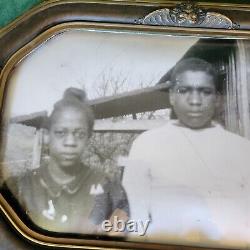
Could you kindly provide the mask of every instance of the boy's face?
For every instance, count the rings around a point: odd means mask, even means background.
[[[82,154],[87,145],[88,141],[88,128],[86,118],[80,110],[70,107],[66,108],[62,111],[58,112],[54,118],[49,131],[49,151],[51,159],[60,168],[70,172],[76,166],[78,167],[81,160]]]
[[[192,71],[188,70],[181,73],[176,77],[176,84],[170,92],[170,102],[176,114],[179,121],[188,127],[195,129],[202,128],[209,125],[215,113],[217,105],[217,98],[214,80],[213,76],[203,71]]]

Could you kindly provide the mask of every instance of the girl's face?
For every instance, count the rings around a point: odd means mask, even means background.
[[[79,109],[72,107],[65,107],[65,109],[57,113],[54,118],[49,131],[49,149],[51,160],[55,162],[60,168],[68,171],[73,170],[74,166],[78,166],[81,160],[82,153],[83,153],[87,145],[89,136],[88,135],[88,126],[87,122],[86,117]]]

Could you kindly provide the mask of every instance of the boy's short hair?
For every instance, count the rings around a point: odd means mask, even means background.
[[[176,83],[176,79],[178,75],[186,71],[195,71],[193,72],[200,71],[205,72],[213,77],[216,90],[221,93],[222,89],[222,84],[219,84],[218,81],[218,74],[212,64],[202,59],[198,58],[192,58],[194,57],[190,58],[183,59],[176,64],[171,73],[170,79],[173,87]]]

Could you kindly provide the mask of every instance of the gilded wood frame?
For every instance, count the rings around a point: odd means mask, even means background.
[[[1,69],[0,102],[2,107],[6,85],[9,73],[18,62],[34,48],[50,37],[66,29],[78,28],[98,30],[102,29],[110,31],[139,32],[173,35],[189,35],[199,37],[232,38],[250,39],[250,6],[237,4],[201,3],[197,3],[199,7],[205,10],[222,14],[229,18],[236,25],[234,29],[193,27],[182,27],[181,25],[177,27],[146,25],[140,21],[154,11],[165,8],[172,8],[181,2],[175,1],[101,1],[61,0],[62,1],[53,0],[51,1],[46,1],[34,8],[0,31],[0,65]],[[178,249],[178,246],[169,246],[157,244],[127,242],[110,240],[96,240],[56,237],[52,237],[41,234],[29,228],[17,215],[13,208],[9,205],[0,193],[0,209],[15,229],[27,240],[39,245],[51,247],[81,249],[102,249],[106,248],[119,249],[167,249]]]

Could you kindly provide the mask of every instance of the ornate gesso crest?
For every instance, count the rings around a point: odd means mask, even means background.
[[[237,27],[228,17],[219,13],[213,12],[208,12],[198,7],[195,3],[189,2],[178,4],[173,8],[167,9],[169,8],[160,9],[153,12],[149,14],[141,20],[142,25],[143,24],[151,25],[170,26],[194,27],[215,28],[233,29]]]
[[[194,25],[202,23],[204,21],[206,14],[206,13],[204,10],[200,9],[194,4],[190,2],[188,2],[186,3],[179,4],[174,8],[169,10],[169,15],[172,21],[173,22],[180,25],[180,26],[187,25]]]

